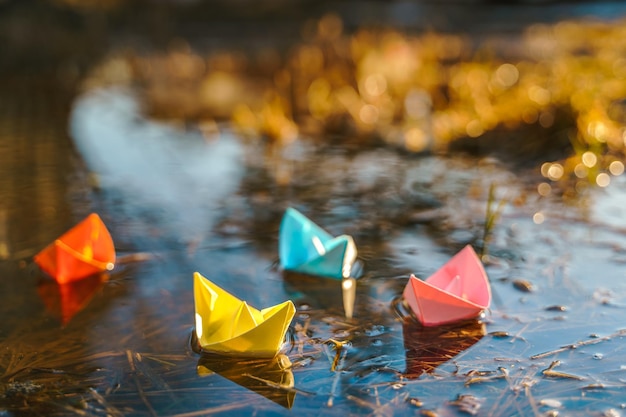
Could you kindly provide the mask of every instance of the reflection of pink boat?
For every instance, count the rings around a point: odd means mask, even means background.
[[[470,320],[459,323],[434,327],[427,327],[421,326],[414,321],[405,319],[403,323],[403,331],[406,360],[406,370],[403,375],[407,378],[412,379],[419,377],[424,373],[432,373],[441,365],[450,360],[479,341],[486,333],[485,324],[477,320]]]
[[[491,293],[489,281],[482,264],[472,247],[468,245],[431,276],[424,281],[419,279],[412,274],[403,294],[404,299],[421,323],[425,326],[435,326],[476,317],[485,309],[489,307],[491,299]]]

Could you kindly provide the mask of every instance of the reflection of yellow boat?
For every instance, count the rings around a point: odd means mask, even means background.
[[[292,407],[296,393],[294,389],[294,379],[289,358],[282,353],[270,359],[249,359],[243,360],[235,358],[229,358],[218,355],[204,355],[198,360],[197,371],[199,375],[204,376],[214,372],[234,382],[263,396],[288,409]]]
[[[466,321],[452,325],[433,327],[425,327],[415,322],[412,318],[406,317],[403,324],[404,343],[406,354],[406,367],[405,376],[409,378],[418,378],[421,374],[433,372],[439,366],[475,344],[485,335],[485,324],[476,320]]]
[[[108,274],[104,273],[90,276],[83,279],[65,284],[59,284],[50,280],[45,280],[39,284],[37,291],[48,311],[59,318],[62,324],[65,325],[70,321],[72,317],[86,306],[97,291],[102,288],[103,284],[108,280]]]
[[[227,292],[196,272],[194,276],[194,292],[196,316],[196,334],[201,348],[205,351],[231,355],[257,357],[274,357],[282,346],[287,329],[295,313],[295,307],[291,301],[286,301],[280,304],[259,311]]]

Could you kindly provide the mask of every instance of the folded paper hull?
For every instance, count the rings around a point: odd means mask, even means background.
[[[104,271],[112,269],[115,261],[115,250],[111,236],[103,222],[97,214],[93,213],[86,218],[37,254],[34,259],[41,269],[56,280],[60,284],[65,284]]]
[[[229,355],[259,357],[274,357],[282,346],[287,329],[295,313],[295,307],[291,301],[286,301],[280,304],[259,311],[219,287],[198,273],[194,273],[194,293],[196,313],[196,332],[200,346],[205,351]]]
[[[430,277],[423,282],[412,274],[403,293],[404,299],[418,319],[425,326],[436,326],[476,317],[485,309],[489,307],[491,299],[491,292],[488,278],[480,261],[472,248],[468,245]]]
[[[279,233],[279,254],[281,266],[284,270],[290,270],[303,273],[338,279],[348,278],[357,255],[356,246],[351,236],[343,235],[334,238],[329,234],[295,209],[288,207],[282,220]]]

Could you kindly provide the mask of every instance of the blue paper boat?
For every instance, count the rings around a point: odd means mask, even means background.
[[[279,254],[281,267],[286,270],[338,279],[350,278],[351,271],[357,255],[356,246],[351,236],[343,235],[334,238],[298,211],[288,207],[282,220],[279,233]]]

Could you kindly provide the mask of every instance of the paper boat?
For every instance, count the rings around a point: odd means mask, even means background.
[[[280,304],[259,311],[219,287],[197,272],[194,275],[194,288],[196,333],[199,344],[203,351],[230,355],[257,357],[274,357],[282,346],[287,329],[295,313],[295,307],[291,301],[286,301]]]
[[[35,256],[34,260],[44,272],[53,277],[60,285],[83,278],[104,271],[113,269],[115,260],[115,250],[111,236],[103,222],[97,214],[93,213],[45,248]]]
[[[290,270],[307,274],[316,275],[338,279],[349,278],[357,253],[356,246],[351,236],[343,235],[334,238],[329,234],[295,209],[289,207],[285,213],[280,226],[279,237],[279,254],[281,267],[285,270]]]
[[[288,409],[292,407],[296,394],[294,387],[295,381],[291,369],[292,363],[285,354],[279,354],[272,359],[253,359],[229,358],[218,355],[202,355],[197,364],[197,373],[201,376],[207,376],[216,373],[223,377],[263,396]]]
[[[425,326],[435,326],[476,317],[485,309],[489,307],[491,299],[491,293],[489,281],[482,264],[472,247],[468,245],[458,253],[430,277],[423,281],[412,275],[403,293],[405,301],[421,323]]]
[[[49,312],[60,320],[63,325],[67,325],[74,315],[86,307],[96,292],[102,288],[104,284],[108,279],[108,273],[104,273],[89,276],[83,279],[65,284],[59,284],[50,280],[46,280],[40,283],[37,289],[39,295]]]

